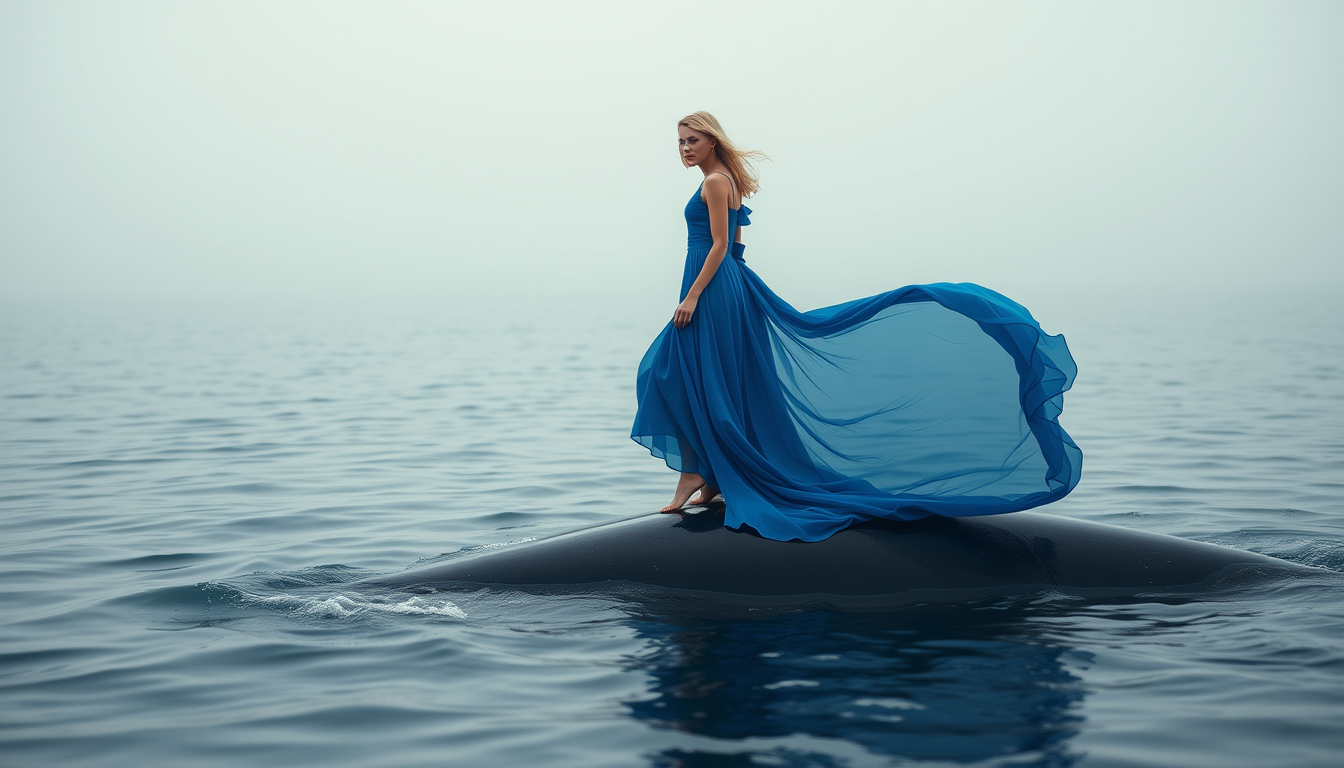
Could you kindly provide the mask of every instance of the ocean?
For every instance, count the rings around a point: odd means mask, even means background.
[[[708,615],[603,595],[535,596],[487,591],[421,595],[367,593],[351,581],[655,509],[668,499],[676,476],[628,439],[636,363],[662,323],[654,314],[476,312],[438,301],[28,302],[0,308],[0,764],[7,766],[892,766],[1335,766],[1344,758],[1344,315],[1330,301],[1254,300],[1199,306],[1156,298],[1049,306],[1046,330],[1066,334],[1081,371],[1061,419],[1086,455],[1081,486],[1046,512],[1255,551],[1321,569],[1319,578],[1253,584],[1208,598],[1089,601],[1052,593],[852,614],[817,606],[749,615]]]

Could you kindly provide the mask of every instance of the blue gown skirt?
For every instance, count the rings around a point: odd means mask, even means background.
[[[978,516],[1023,510],[1061,499],[1079,483],[1082,453],[1057,421],[1077,369],[1062,336],[1046,335],[1024,306],[974,283],[917,285],[809,312],[799,312],[774,294],[741,258],[742,248],[736,244],[703,293],[689,326],[679,329],[668,323],[641,360],[637,381],[639,405],[631,437],[674,470],[699,473],[724,494],[727,526],[751,529],[770,539],[816,541],[856,523],[875,518],[911,520],[931,515]],[[694,209],[698,194],[687,207],[691,235],[682,290],[684,297],[712,246],[706,215]],[[730,231],[748,223],[746,207],[730,211]]]

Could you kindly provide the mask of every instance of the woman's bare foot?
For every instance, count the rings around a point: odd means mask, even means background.
[[[683,472],[680,476],[672,502],[659,511],[664,513],[676,511],[683,507],[694,492],[706,485],[703,477],[695,473],[687,473]]]
[[[720,492],[718,488],[710,486],[706,483],[700,490],[699,496],[689,502],[692,504],[703,505],[713,500]]]

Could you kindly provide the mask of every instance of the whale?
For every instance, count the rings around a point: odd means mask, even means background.
[[[874,520],[855,525],[818,542],[779,541],[724,526],[724,505],[718,501],[668,514],[648,512],[557,535],[466,553],[439,563],[366,580],[366,586],[417,592],[432,592],[494,588],[535,592],[610,591],[671,591],[757,606],[820,603],[859,608],[914,603],[963,601],[1008,594],[1050,591],[1083,596],[1107,596],[1204,592],[1238,579],[1235,574],[1304,574],[1317,569],[1249,551],[1038,512],[962,518],[932,516],[913,521]]]

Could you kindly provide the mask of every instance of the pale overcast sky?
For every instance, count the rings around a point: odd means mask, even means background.
[[[697,108],[714,111],[738,143],[770,153],[747,242],[747,261],[782,295],[805,308],[918,282],[969,279],[1029,302],[1044,293],[1126,291],[1154,283],[1196,293],[1251,288],[1344,291],[1344,7],[1340,2],[710,2],[190,2],[0,1],[0,297],[397,294],[674,302],[685,244],[681,209],[700,179],[676,160],[675,120]]]

